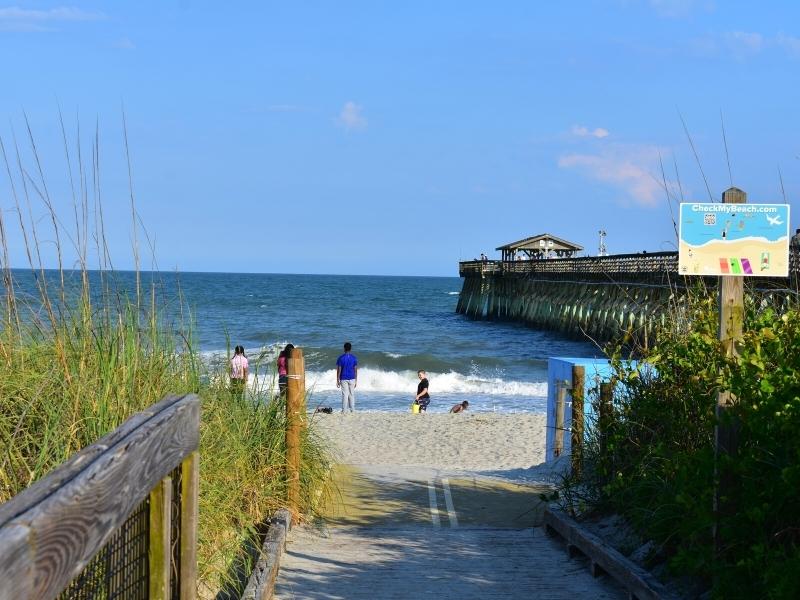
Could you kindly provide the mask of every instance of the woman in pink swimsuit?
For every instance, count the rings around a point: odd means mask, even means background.
[[[243,346],[237,344],[233,358],[231,360],[231,370],[230,374],[231,382],[231,393],[237,396],[241,396],[246,386],[248,375],[248,360],[245,355]]]

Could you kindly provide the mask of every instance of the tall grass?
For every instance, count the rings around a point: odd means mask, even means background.
[[[88,166],[80,142],[73,147],[61,122],[69,184],[69,219],[60,214],[50,194],[28,121],[27,164],[17,140],[8,145],[0,136],[0,158],[5,169],[12,211],[0,212],[0,250],[3,296],[0,318],[0,503],[7,500],[52,470],[78,450],[119,426],[126,419],[170,393],[198,392],[202,398],[199,557],[201,595],[210,596],[230,580],[242,547],[255,539],[258,524],[281,502],[285,492],[284,408],[280,400],[273,401],[270,386],[261,385],[245,398],[232,396],[226,386],[225,364],[215,367],[201,363],[193,344],[192,323],[183,298],[168,298],[154,273],[148,285],[138,268],[140,257],[136,234],[132,235],[136,268],[131,286],[130,276],[114,271],[106,237],[99,173],[99,134],[95,132]],[[311,512],[327,477],[328,461],[323,446],[311,432],[304,441],[302,457],[302,510]],[[10,240],[23,239],[27,270],[11,269]],[[130,202],[133,232],[141,228],[131,187]],[[49,259],[56,264],[53,270],[44,268]],[[74,269],[65,268],[64,263],[74,262]]]

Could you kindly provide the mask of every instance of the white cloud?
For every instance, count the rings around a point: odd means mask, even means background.
[[[303,106],[292,104],[272,104],[266,106],[265,110],[269,112],[299,112],[305,110]]]
[[[742,58],[759,53],[763,49],[765,42],[764,37],[760,34],[747,32],[735,31],[724,34],[723,38],[729,51],[736,56]]]
[[[579,137],[594,137],[600,139],[604,138],[610,135],[610,133],[607,129],[603,128],[596,128],[592,130],[584,126],[574,125],[571,130],[572,134]]]
[[[768,36],[755,32],[731,31],[697,38],[689,42],[689,48],[693,55],[705,58],[723,57],[727,55],[741,60],[755,56],[759,54],[777,49],[791,58],[800,59],[800,38],[786,35],[782,33],[772,36]]]
[[[363,113],[363,107],[352,101],[347,101],[342,108],[338,117],[337,122],[347,130],[361,130],[366,129],[368,122]]]
[[[784,35],[786,34],[778,34],[775,39],[778,46],[785,50],[787,54],[794,58],[800,58],[800,38]]]
[[[715,4],[710,0],[648,0],[648,4],[656,13],[660,17],[672,18],[685,17],[698,9],[709,11],[713,10]]]
[[[134,50],[136,47],[134,43],[127,37],[123,37],[118,39],[113,43],[113,47],[124,50]]]
[[[561,156],[558,161],[558,167],[566,169],[576,169],[590,178],[600,182],[610,184],[624,191],[631,200],[643,206],[654,206],[663,192],[663,183],[660,175],[659,156],[661,151],[657,146],[646,145],[627,144],[609,146],[595,154],[572,153]]]
[[[19,31],[24,32],[47,31],[52,29],[52,25],[56,23],[71,22],[94,21],[104,19],[106,15],[102,13],[85,11],[74,7],[57,7],[49,9],[26,9],[16,6],[0,8],[0,30],[7,31]]]

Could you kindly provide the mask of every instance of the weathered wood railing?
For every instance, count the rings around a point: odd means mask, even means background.
[[[46,600],[58,597],[189,600],[196,597],[196,555],[199,464],[198,452],[200,404],[197,395],[171,396],[130,418],[116,430],[72,456],[63,465],[0,507],[0,600]]]

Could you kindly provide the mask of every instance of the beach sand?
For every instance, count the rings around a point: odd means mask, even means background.
[[[425,598],[491,599],[524,597],[568,600],[625,598],[624,590],[603,578],[593,578],[579,558],[573,558],[539,529],[543,504],[539,496],[550,486],[534,484],[553,472],[542,465],[545,441],[545,416],[537,414],[409,414],[366,412],[351,414],[313,415],[312,428],[335,446],[340,464],[333,471],[339,489],[319,520],[291,529],[273,596],[276,600],[347,598],[351,600]]]
[[[358,412],[350,414],[311,415],[313,430],[330,442],[337,463],[362,467],[390,466],[404,468],[436,469],[457,472],[464,472],[522,482],[552,481],[556,465],[544,465],[546,416],[541,414],[495,414],[491,413],[431,414]]]
[[[732,258],[749,260],[752,273],[747,275],[779,277],[788,277],[788,239],[784,238],[775,242],[769,242],[765,240],[758,241],[749,238],[730,242],[719,240],[696,246],[680,241],[679,272],[694,275],[715,275],[720,274],[720,259],[728,260]],[[765,252],[768,256],[767,262],[761,262]]]

